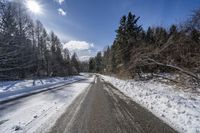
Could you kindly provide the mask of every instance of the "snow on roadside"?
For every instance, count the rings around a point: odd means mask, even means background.
[[[27,80],[11,81],[0,81],[0,101],[1,101],[14,98],[20,96],[29,94],[35,92],[39,92],[43,90],[48,89],[54,85],[53,87],[55,87],[64,84],[72,83],[76,81],[78,81],[85,78],[85,76],[72,76],[70,77],[59,77],[51,78],[31,80]]]
[[[153,80],[147,82],[143,81],[127,80],[122,80],[112,77],[106,76],[102,76],[104,80],[111,83],[112,84],[122,92],[129,97],[142,106],[146,108],[152,112],[155,115],[161,119],[175,129],[180,132],[189,133],[200,133],[200,95],[188,92],[184,92],[180,90],[176,89],[176,86],[167,85]]]
[[[49,130],[55,123],[56,121],[62,114],[65,110],[79,94],[83,92],[90,84],[94,79],[94,77],[91,77],[84,80],[66,86],[58,87],[61,89],[57,89],[44,92],[14,101],[1,105],[0,106],[0,132],[4,133],[19,132],[30,132],[28,133],[37,132],[45,132]]]
[[[28,80],[10,81],[0,81],[0,93],[8,91],[15,91],[21,89],[33,87],[41,86],[49,84],[53,84],[64,81],[69,81],[70,79],[70,81],[74,80],[78,78],[81,78],[81,76],[72,76],[70,77],[62,77],[48,78],[44,79]]]

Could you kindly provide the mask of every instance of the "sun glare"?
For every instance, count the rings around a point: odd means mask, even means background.
[[[26,5],[28,9],[32,12],[36,14],[41,14],[42,13],[42,9],[40,5],[37,1],[33,0],[27,0]]]

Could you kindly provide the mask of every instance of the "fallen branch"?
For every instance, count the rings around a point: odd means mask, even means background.
[[[148,58],[144,60],[149,61],[150,61],[158,65],[168,67],[179,71],[189,76],[194,78],[194,80],[195,78],[197,82],[200,83],[200,79],[199,79],[198,75],[195,74],[189,71],[183,69],[179,67],[171,65],[158,62],[153,59]]]
[[[153,72],[152,76],[159,77],[160,77],[167,80],[177,83],[181,83],[179,81],[166,77],[162,75],[154,74]]]

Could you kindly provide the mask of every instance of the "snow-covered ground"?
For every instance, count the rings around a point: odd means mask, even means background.
[[[200,94],[196,94],[189,92],[185,92],[181,90],[176,88],[176,86],[171,85],[167,85],[154,80],[148,81],[123,80],[118,79],[113,77],[106,76],[102,76],[104,80],[111,83],[112,84],[122,92],[129,97],[142,106],[148,109],[149,110],[158,117],[175,129],[180,132],[187,133],[200,133]]]
[[[0,101],[4,101],[5,100],[14,98],[20,96],[26,95],[28,94],[37,92],[42,91],[48,89],[55,88],[53,87],[59,86],[61,85],[75,82],[85,78],[84,76],[73,76],[69,77],[59,77],[43,79],[32,80],[28,80],[10,81],[0,81]]]
[[[34,95],[24,98],[20,99],[4,104],[0,105],[0,132],[4,133],[19,132],[43,132],[48,131],[49,128],[55,124],[57,117],[58,119],[61,115],[74,99],[90,85],[90,83],[94,81],[94,77],[90,77],[75,83],[60,87]]]

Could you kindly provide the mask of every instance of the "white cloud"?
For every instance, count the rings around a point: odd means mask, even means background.
[[[81,61],[87,61],[93,56],[80,56],[79,59]]]
[[[70,50],[88,50],[94,47],[94,44],[86,42],[87,41],[69,41],[69,42],[64,44],[64,48],[68,48]]]
[[[57,2],[61,5],[65,0],[54,0]]]
[[[68,42],[64,44],[63,43],[63,48],[65,48],[69,49],[70,53],[73,54],[74,52],[77,53],[78,56],[81,61],[85,61],[89,59],[91,57],[95,56],[96,54],[96,50],[93,43],[89,43],[85,41],[70,41]]]
[[[64,16],[67,14],[62,8],[59,8],[58,10],[58,14]]]

